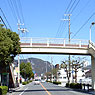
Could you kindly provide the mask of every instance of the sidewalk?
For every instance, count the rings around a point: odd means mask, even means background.
[[[15,88],[10,88],[8,93],[7,94],[7,95],[11,95],[16,91],[19,89],[20,89],[26,85],[24,85],[20,84],[20,86]]]
[[[74,89],[70,88],[68,89],[73,89],[71,90],[81,92],[93,95],[95,95],[95,91],[89,90],[89,92],[86,88],[86,90],[80,89]],[[64,85],[59,85],[57,86],[65,87]],[[66,87],[66,88],[67,88],[68,87]]]

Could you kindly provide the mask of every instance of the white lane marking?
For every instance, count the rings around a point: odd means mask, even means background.
[[[27,87],[24,91],[19,94],[20,95],[21,95],[29,88]]]

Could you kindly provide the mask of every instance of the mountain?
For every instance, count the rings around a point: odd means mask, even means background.
[[[20,63],[22,62],[26,62],[24,63],[30,62],[32,66],[32,70],[39,76],[42,74],[46,73],[46,71],[49,72],[51,71],[52,66],[50,62],[42,60],[43,59],[33,58],[29,58],[27,59],[22,59],[21,58]],[[14,61],[17,62],[17,61],[18,60]]]

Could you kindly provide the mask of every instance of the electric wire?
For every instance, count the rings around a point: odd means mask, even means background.
[[[18,2],[19,6],[19,8],[21,13],[23,22],[25,26],[26,28],[26,26],[23,14],[21,1],[19,0],[19,4]]]
[[[72,0],[71,0],[68,5],[67,10],[66,8],[65,15],[70,6],[72,2]]]
[[[88,0],[87,2],[81,9],[77,14],[72,20],[74,22],[76,18],[80,15],[87,6],[88,5],[90,1]],[[85,5],[86,5],[86,6],[85,7]],[[71,24],[72,26],[72,23]]]
[[[73,12],[75,10],[80,1],[80,0],[78,0],[78,2],[76,3],[76,5],[74,6],[75,3],[77,1],[75,0],[70,8],[68,12],[72,14]],[[65,37],[66,39],[67,33],[67,32]],[[74,6],[74,7],[73,6]],[[73,8],[73,9],[72,9]]]
[[[68,11],[71,15],[76,8],[80,1],[80,0],[78,0],[78,2],[76,3],[76,5],[74,6],[75,2],[76,2],[76,0],[73,3],[72,6],[70,7],[69,11]],[[66,39],[67,33],[67,32],[65,37]],[[74,6],[74,7],[73,6]],[[73,9],[72,9],[73,8]]]
[[[2,9],[0,8],[1,11],[8,25],[11,30],[12,30],[12,29],[4,13]]]
[[[21,1],[20,0],[16,0],[17,2],[16,1],[16,5],[18,8],[19,12],[18,12],[21,18],[20,19],[23,24],[24,22],[24,25],[23,25],[25,28],[26,30],[26,25],[23,14]],[[27,35],[25,34],[27,33],[22,33],[22,37],[25,35],[23,34]]]
[[[22,7],[20,0],[18,0],[20,1],[16,0],[11,1],[13,0],[7,0],[11,9],[12,13],[14,16],[16,20],[17,23],[18,21],[18,20],[22,23],[24,23],[23,27],[25,27],[26,30],[25,22],[23,14]],[[24,36],[23,33],[22,34],[21,32],[22,36]],[[10,1],[10,2],[9,3],[9,1]],[[21,25],[21,27],[22,27],[22,26]],[[24,29],[25,28],[23,28],[23,29]],[[25,33],[24,32],[24,34],[25,34]]]
[[[2,21],[6,28],[7,30],[7,27],[1,16],[0,17],[1,21]]]
[[[74,0],[74,1],[69,10],[68,11],[69,14],[74,5],[76,1],[77,0]]]
[[[80,31],[89,21],[95,14],[95,11],[86,21],[79,29],[74,35],[71,39],[75,37]]]
[[[78,1],[70,13],[72,14],[72,13],[76,8],[78,5],[80,1],[81,0],[78,0]]]
[[[74,10],[76,8],[80,1],[80,0],[78,0],[78,2],[76,3],[76,0],[74,0],[74,2],[72,3],[72,0],[70,2],[65,12],[65,14],[68,13],[71,11],[71,14]],[[62,27],[64,25],[63,23],[65,23],[64,22],[60,24],[59,28],[58,28],[57,34],[59,36],[59,34],[62,36],[63,35],[63,32],[62,32]],[[75,5],[75,3],[77,4]],[[72,6],[70,7],[70,5]],[[73,6],[75,7],[73,8]],[[60,33],[58,34],[58,33]],[[74,5],[75,5],[75,6]],[[70,8],[69,7],[70,7]],[[73,8],[73,9],[72,8]],[[69,10],[68,10],[69,9]],[[72,10],[72,11],[71,10]],[[66,25],[66,24],[65,24]],[[61,28],[61,29],[60,29]],[[59,30],[60,30],[60,31]]]
[[[77,1],[75,0],[70,8],[68,12],[72,13],[77,6],[79,4],[80,0],[78,0],[78,2],[76,3],[76,5],[74,6],[75,2]],[[67,35],[67,32],[65,38],[66,38]],[[74,9],[73,6],[74,6]],[[72,8],[73,8],[73,9]],[[72,11],[71,11],[72,10]],[[70,11],[71,11],[71,12]]]
[[[14,10],[13,9],[9,1],[10,0],[7,0],[9,6],[11,10],[13,16],[16,22],[17,22],[17,17]]]
[[[10,10],[11,8],[12,13],[16,20],[17,23],[18,19],[17,15],[15,11],[15,9],[11,0],[7,0],[9,4]]]
[[[60,31],[62,30],[62,26],[65,25],[63,23],[65,22],[61,21],[60,20],[60,24],[57,31],[56,36],[59,36],[61,34]],[[72,0],[70,0],[70,1],[66,9],[65,13],[65,15],[70,6],[72,2]],[[61,17],[64,18],[64,15]],[[60,29],[61,27],[61,30]]]
[[[21,19],[18,8],[17,4],[18,3],[14,0],[13,1],[13,5],[16,11],[18,18],[18,20],[22,21],[21,20]],[[10,1],[12,2],[11,0]]]

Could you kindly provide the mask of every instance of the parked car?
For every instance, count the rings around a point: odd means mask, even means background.
[[[34,81],[34,85],[39,85],[40,84],[40,80],[39,79],[35,79]]]

